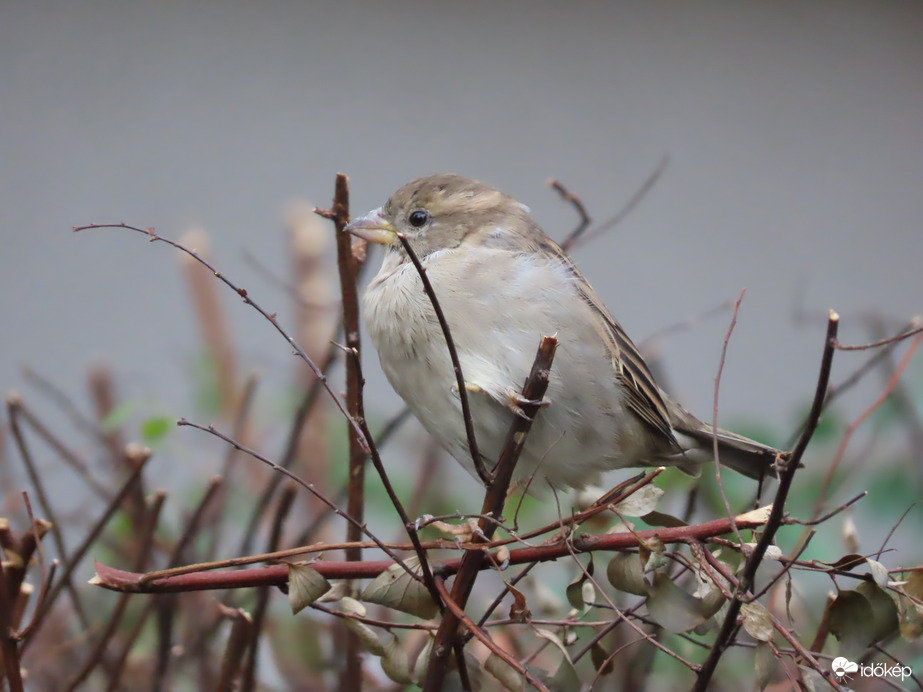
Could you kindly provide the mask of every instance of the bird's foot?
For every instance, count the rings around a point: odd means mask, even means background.
[[[525,411],[522,407],[526,406],[538,408],[545,408],[551,405],[551,401],[545,399],[539,400],[529,399],[525,397],[520,393],[514,390],[507,390],[505,394],[505,404],[507,408],[517,416],[526,420],[531,421],[532,419]]]

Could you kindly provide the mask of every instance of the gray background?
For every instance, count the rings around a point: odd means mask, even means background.
[[[88,362],[104,359],[118,372],[123,395],[150,398],[173,416],[189,413],[189,362],[198,347],[192,318],[171,252],[125,232],[70,233],[72,224],[125,220],[174,237],[195,224],[208,230],[219,266],[286,319],[289,299],[243,259],[245,250],[285,278],[283,212],[294,198],[328,203],[337,170],[351,175],[355,213],[377,206],[404,181],[429,172],[453,171],[493,182],[529,205],[551,235],[561,239],[574,222],[574,213],[544,186],[550,175],[568,183],[598,220],[616,213],[665,155],[670,166],[645,202],[619,228],[574,253],[578,264],[635,340],[747,291],[722,384],[722,420],[756,419],[786,431],[813,390],[828,306],[842,312],[844,340],[867,341],[863,315],[879,310],[898,325],[923,308],[923,193],[923,10],[915,2],[555,2],[128,3],[104,2],[0,3],[0,335],[0,386],[22,388],[21,365],[31,366],[80,398]],[[669,340],[661,348],[670,390],[701,416],[710,416],[713,381],[728,313]],[[270,327],[229,293],[225,296],[246,369],[256,367],[283,383],[292,371],[290,351]],[[385,414],[397,404],[370,358],[370,408]],[[836,373],[844,376],[863,356],[841,356]],[[794,324],[795,306],[808,310],[808,323]],[[851,403],[863,407],[881,383]]]

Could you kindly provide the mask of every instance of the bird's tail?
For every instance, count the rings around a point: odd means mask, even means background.
[[[703,423],[701,428],[689,430],[676,430],[680,433],[694,440],[695,447],[709,459],[713,459],[714,440],[717,436],[718,446],[718,454],[720,463],[750,478],[757,480],[777,477],[776,462],[784,452],[742,436],[719,428],[715,431],[710,425]]]
[[[693,461],[702,462],[714,459],[714,441],[717,437],[719,459],[721,464],[755,480],[777,477],[776,463],[780,456],[785,457],[786,453],[743,436],[720,428],[716,429],[678,406],[674,406],[671,411],[673,428],[683,447],[688,447],[686,454],[692,456]]]

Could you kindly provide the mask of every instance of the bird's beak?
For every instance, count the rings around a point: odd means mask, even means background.
[[[397,231],[391,223],[382,217],[382,209],[378,208],[356,219],[346,226],[344,230],[372,243],[387,245],[394,243],[397,239]]]

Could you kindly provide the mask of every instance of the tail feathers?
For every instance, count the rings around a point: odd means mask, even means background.
[[[697,420],[698,425],[682,426],[674,426],[679,436],[690,438],[691,450],[697,458],[701,455],[708,459],[713,459],[714,440],[717,438],[720,463],[752,479],[762,480],[768,477],[778,477],[775,463],[780,454],[785,454],[778,450],[740,435],[719,428],[715,430],[712,426]]]

